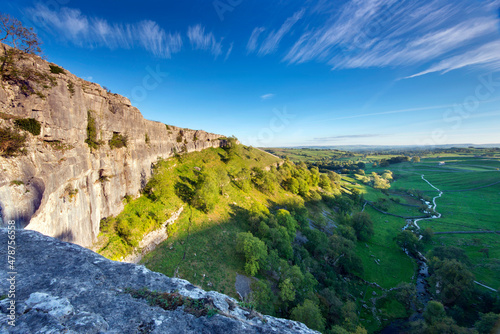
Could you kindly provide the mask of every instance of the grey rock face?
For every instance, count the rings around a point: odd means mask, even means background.
[[[16,225],[88,247],[95,241],[99,231],[99,223],[102,218],[117,214],[123,210],[123,198],[127,195],[136,196],[151,176],[153,163],[159,158],[169,158],[176,152],[191,152],[224,145],[226,141],[218,139],[220,135],[170,126],[157,122],[145,120],[137,108],[133,107],[128,99],[117,94],[110,93],[97,84],[85,81],[67,72],[60,74],[51,74],[49,63],[36,56],[24,55],[15,65],[32,70],[53,79],[56,86],[33,83],[38,88],[41,95],[34,94],[26,95],[17,84],[2,80],[0,87],[0,127],[13,127],[13,120],[4,119],[3,115],[37,119],[41,124],[41,134],[37,137],[28,134],[29,142],[27,155],[11,158],[0,157],[0,217],[3,221],[16,220]],[[95,150],[91,150],[86,143],[89,110],[95,120],[98,140],[103,143]],[[115,133],[128,137],[127,147],[111,149],[108,143]],[[0,57],[9,48],[0,43]],[[25,185],[11,185],[12,180],[21,180]]]
[[[16,327],[9,326],[7,322],[9,299],[0,300],[0,333],[176,333],[318,333],[307,328],[304,324],[289,320],[257,315],[239,307],[236,300],[214,291],[206,292],[181,279],[170,278],[151,271],[142,266],[126,263],[111,261],[89,250],[74,244],[63,242],[34,231],[18,230],[16,234],[16,314]],[[125,288],[139,289],[144,287],[152,291],[171,292],[177,291],[182,295],[197,299],[210,298],[220,313],[212,317],[197,317],[183,311],[183,306],[173,311],[167,311],[159,307],[150,306],[146,300],[133,298],[129,294],[124,292]],[[0,229],[0,258],[7,260],[7,229]],[[0,295],[7,294],[9,289],[8,274],[4,267],[0,272]]]

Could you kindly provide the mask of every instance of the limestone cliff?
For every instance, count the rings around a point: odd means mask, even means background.
[[[91,245],[98,235],[100,219],[119,213],[123,208],[123,198],[127,195],[136,196],[152,174],[152,165],[157,159],[170,157],[176,152],[190,152],[223,145],[220,135],[175,127],[144,119],[138,109],[132,106],[127,98],[111,93],[97,84],[86,81],[36,56],[23,54],[10,54],[10,47],[0,44],[0,50],[2,78],[0,88],[0,128],[14,128],[15,118],[33,118],[41,123],[41,132],[37,137],[27,133],[28,140],[26,154],[8,158],[0,157],[0,217],[5,221],[14,219],[19,226],[85,246]],[[96,136],[92,150],[87,143],[89,123],[93,123]],[[127,138],[126,147],[111,148],[108,142],[113,138]]]
[[[15,234],[16,250],[14,268],[16,274],[8,274],[8,270],[0,270],[0,333],[85,333],[89,334],[106,333],[197,333],[301,333],[308,334],[319,333],[298,322],[261,315],[251,310],[241,308],[233,298],[214,291],[206,292],[181,279],[171,278],[151,271],[142,266],[109,260],[89,250],[74,244],[63,242],[34,231],[18,230]],[[156,291],[164,296],[175,295],[177,299],[190,300],[195,309],[189,309],[186,302],[178,307],[163,300],[160,307],[129,291]],[[0,245],[7,245],[8,233],[6,229],[0,229]],[[7,246],[0,248],[0,258],[7,263]],[[209,314],[202,313],[205,306],[216,312]],[[11,285],[15,287],[15,296],[11,294]],[[14,321],[15,327],[9,325],[9,321]]]

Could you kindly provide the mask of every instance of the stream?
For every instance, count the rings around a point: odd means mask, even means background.
[[[418,271],[416,284],[417,296],[417,302],[412,306],[413,314],[407,319],[394,321],[379,332],[381,334],[386,334],[399,333],[407,329],[409,322],[417,320],[422,318],[422,310],[417,305],[421,305],[425,306],[431,298],[428,288],[429,286],[427,279],[429,275],[428,270],[427,259],[419,251],[417,255],[412,254],[405,249],[403,249],[407,255],[415,260],[418,266]],[[428,181],[422,173],[421,178],[433,188],[440,193],[432,199],[432,203],[427,201],[421,200],[427,205],[430,212],[434,212],[432,216],[428,218],[421,218],[413,220],[408,219],[406,224],[401,230],[405,230],[412,226],[415,226],[417,233],[421,230],[418,221],[441,218],[441,214],[436,211],[437,203],[436,205],[436,200],[442,196],[443,192]],[[419,235],[419,241],[423,236]]]

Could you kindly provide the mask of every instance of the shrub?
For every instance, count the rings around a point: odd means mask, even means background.
[[[35,119],[31,118],[27,118],[29,119],[18,119],[14,121],[15,125],[20,128],[31,133],[32,134],[36,136],[40,134],[41,130],[41,126],[40,122]]]
[[[79,191],[77,188],[73,188],[71,185],[67,185],[63,194],[61,197],[66,198],[66,197],[69,198],[69,201],[73,201],[71,200],[77,195]]]
[[[10,157],[25,153],[25,149],[24,148],[26,140],[26,136],[21,134],[17,131],[8,128],[4,129],[0,129],[0,155],[6,157]]]
[[[50,72],[54,74],[61,74],[65,73],[64,69],[63,69],[60,67],[56,65],[49,65],[50,69]]]
[[[87,134],[87,138],[85,141],[91,149],[97,149],[100,144],[101,144],[97,139],[97,130],[96,123],[95,119],[91,110],[88,110],[87,117],[88,115]]]
[[[128,139],[127,136],[123,136],[122,134],[115,132],[114,132],[111,140],[109,140],[109,144],[110,148],[119,148],[126,147]]]
[[[15,185],[17,186],[24,185],[24,182],[20,180],[14,180],[10,182],[10,185]]]
[[[181,133],[179,133],[176,139],[177,142],[180,143],[182,142],[182,138],[183,138]]]
[[[145,142],[148,146],[150,143],[150,139],[147,133],[145,133]]]
[[[75,92],[74,85],[72,81],[69,81],[67,85],[68,91],[70,92],[71,96],[73,96]]]

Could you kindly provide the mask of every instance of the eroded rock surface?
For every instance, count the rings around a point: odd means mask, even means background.
[[[151,176],[153,163],[159,158],[169,158],[176,152],[191,152],[224,145],[220,135],[176,127],[145,119],[126,97],[111,93],[97,84],[83,80],[68,72],[52,74],[49,62],[32,55],[25,55],[13,61],[18,73],[27,73],[24,81],[1,80],[0,91],[0,128],[15,128],[12,117],[37,119],[41,124],[41,135],[34,136],[26,132],[28,138],[27,155],[10,158],[0,157],[0,217],[3,221],[16,220],[16,225],[88,247],[95,241],[99,231],[99,223],[102,218],[117,214],[123,210],[123,198],[127,195],[136,196]],[[85,141],[88,136],[89,113],[95,121],[97,139],[101,144],[92,151]],[[108,143],[114,134],[128,137],[127,147],[111,148]],[[10,48],[0,43],[0,58]],[[22,181],[20,185],[12,184],[12,181]],[[173,112],[166,107],[165,113]]]
[[[240,308],[236,300],[214,291],[207,292],[196,287],[185,280],[167,277],[138,265],[112,261],[82,247],[45,236],[35,231],[18,230],[15,238],[17,247],[15,267],[16,273],[16,327],[10,327],[7,322],[9,299],[0,300],[0,333],[144,333],[317,333],[298,322],[266,316]],[[182,306],[174,311],[167,311],[159,307],[150,306],[146,300],[134,298],[124,290],[127,288],[139,289],[146,288],[152,291],[171,292],[178,291],[181,295],[196,299],[211,298],[219,313],[211,317],[203,316],[197,317],[184,311]],[[0,295],[6,295],[9,289],[8,272],[5,264],[0,272]],[[0,245],[7,245],[7,229],[0,229]],[[7,261],[7,247],[0,247],[0,259]]]

